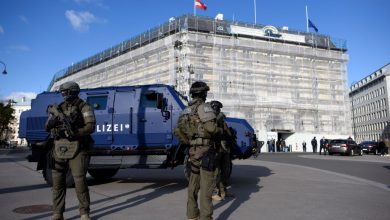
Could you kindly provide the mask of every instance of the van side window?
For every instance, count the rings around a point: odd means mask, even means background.
[[[141,95],[141,103],[142,107],[147,108],[156,108],[157,106],[157,93],[153,93],[155,92],[151,93],[145,93]]]
[[[91,96],[87,98],[87,102],[95,111],[98,110],[105,110],[107,106],[107,96]]]

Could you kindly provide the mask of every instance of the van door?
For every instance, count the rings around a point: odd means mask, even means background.
[[[123,147],[129,147],[138,146],[138,142],[134,128],[135,125],[134,120],[136,120],[136,114],[138,106],[138,102],[139,98],[137,98],[137,94],[135,90],[124,90],[126,91],[117,90],[115,96],[114,108],[113,125],[114,140],[113,145],[120,148]]]
[[[173,136],[172,135],[172,112],[168,109],[163,109],[169,112],[169,117],[163,115],[163,111],[162,110],[160,105],[159,107],[158,99],[163,97],[161,92],[156,91],[152,90],[141,89],[140,105],[138,115],[138,136],[140,144],[158,146],[163,146],[166,144],[171,144]],[[167,106],[167,103],[164,105]]]
[[[112,144],[113,138],[112,126],[113,120],[113,109],[114,91],[90,91],[85,94],[81,94],[80,97],[86,100],[86,101],[94,110],[95,115],[96,119],[96,126],[95,131],[92,135],[95,142],[95,147],[102,146],[107,146]]]

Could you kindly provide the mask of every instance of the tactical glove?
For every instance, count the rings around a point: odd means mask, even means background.
[[[63,123],[60,121],[59,117],[53,116],[51,116],[47,123],[47,126],[45,126],[49,129],[57,127]]]

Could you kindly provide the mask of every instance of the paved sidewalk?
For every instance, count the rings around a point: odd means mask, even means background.
[[[0,148],[0,155],[4,155],[21,154],[27,154],[31,153],[31,150],[27,147],[23,146],[25,147],[9,148]]]
[[[235,194],[235,198],[230,198],[224,201],[215,203],[214,219],[273,220],[322,220],[335,219],[352,220],[365,219],[388,220],[390,216],[390,189],[385,185],[341,174],[306,167],[254,160],[235,160],[233,169],[231,191]],[[131,169],[121,170],[112,181],[104,183],[96,183],[93,179],[89,179],[92,205],[91,210],[92,219],[142,220],[161,219],[186,219],[185,213],[186,201],[186,182],[183,176],[182,166],[171,170],[145,170]],[[46,186],[40,172],[35,171],[35,163],[28,163],[23,158],[27,155],[22,154],[0,155],[0,207],[1,219],[30,219],[50,219],[51,213],[47,211],[34,214],[22,214],[12,211],[17,208],[35,205],[51,205],[51,189]],[[67,195],[67,209],[65,215],[66,219],[78,219],[78,203],[73,189],[69,189]]]

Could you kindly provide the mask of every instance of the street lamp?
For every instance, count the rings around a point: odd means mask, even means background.
[[[6,68],[6,64],[4,62],[0,61],[0,64],[1,62],[4,66],[4,69],[2,73],[5,75],[7,74]]]

